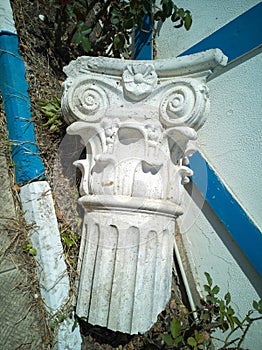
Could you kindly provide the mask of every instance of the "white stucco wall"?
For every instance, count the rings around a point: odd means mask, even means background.
[[[262,70],[258,68],[262,66],[262,53],[228,71],[208,83],[210,89],[211,109],[207,122],[199,133],[199,143],[201,149],[209,161],[243,206],[245,210],[262,230],[262,191],[261,187],[262,171],[262,154],[261,150],[262,140],[262,124],[261,120],[262,102],[261,90],[262,82]]]
[[[203,128],[199,133],[199,141],[200,149],[207,159],[236,197],[254,222],[262,229],[262,191],[260,186],[262,175],[262,154],[261,150],[262,134],[261,112],[262,108],[261,88],[262,84],[262,70],[260,69],[262,62],[262,53],[240,64],[209,82],[211,102],[211,110],[209,118]],[[188,33],[185,29],[174,29],[171,21],[164,23],[157,41],[158,58],[167,58],[181,53],[235,18],[260,2],[255,0],[237,1],[233,2],[228,0],[223,1],[223,7],[219,1],[209,2],[207,7],[206,1],[200,0],[186,2],[177,0],[177,5],[187,7],[192,11],[193,21],[192,27]]]
[[[240,0],[234,1],[230,0],[216,1],[190,0],[188,1],[180,0],[175,1],[177,6],[182,7],[191,11],[193,19],[192,27],[188,33],[184,28],[176,29],[173,28],[174,24],[168,19],[161,28],[160,35],[156,40],[157,50],[157,59],[175,57],[214,32],[215,31],[260,2],[256,0]]]
[[[262,134],[261,112],[262,108],[261,88],[262,84],[262,53],[244,62],[239,60],[239,64],[209,82],[211,105],[210,115],[206,123],[199,132],[199,146],[209,163],[241,204],[246,212],[261,229],[262,227],[262,192],[261,188],[262,168],[262,154],[261,150]],[[209,272],[215,281],[221,288],[221,297],[229,290],[236,310],[243,316],[252,306],[252,301],[259,299],[257,291],[261,291],[261,279],[211,209],[205,204],[202,212],[190,197],[186,195],[185,204],[185,215],[179,219],[183,241],[196,284],[200,290],[205,282],[204,271]],[[164,23],[156,43],[158,53],[157,58],[167,58],[177,56],[252,7],[260,2],[252,0],[233,2],[229,0],[207,2],[203,0],[190,0],[186,1],[175,1],[179,6],[190,9],[193,16],[193,25],[189,32],[183,29],[174,30],[172,22]],[[262,350],[261,330],[262,322],[254,325],[248,335],[245,345],[249,350]],[[203,204],[200,195],[195,195],[202,209]]]
[[[194,198],[200,206],[200,209],[188,194],[186,194],[184,204],[186,209],[185,214],[178,219],[184,245],[189,261],[191,270],[193,275],[199,292],[204,296],[203,286],[206,282],[204,272],[208,272],[212,276],[214,284],[217,284],[220,288],[219,295],[222,299],[228,291],[231,293],[233,307],[240,317],[244,317],[248,310],[252,309],[252,304],[253,300],[259,300],[259,296],[255,288],[259,289],[259,283],[261,288],[261,281],[259,282],[257,274],[239,249],[223,226],[208,207],[209,206],[202,207],[203,203],[201,196],[194,190]],[[251,350],[261,350],[262,344],[261,335],[262,321],[253,324],[246,337],[246,340],[243,346]],[[215,335],[222,337],[220,332]],[[254,286],[252,285],[251,281],[255,281]]]

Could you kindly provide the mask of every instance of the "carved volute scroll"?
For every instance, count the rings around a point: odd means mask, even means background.
[[[89,323],[107,327],[113,330],[130,333],[146,332],[156,320],[157,316],[164,308],[170,297],[173,247],[173,237],[175,218],[183,213],[182,202],[183,186],[192,172],[186,165],[197,136],[196,131],[203,125],[209,109],[208,91],[205,81],[215,67],[226,64],[226,57],[218,50],[210,50],[202,53],[175,59],[151,61],[131,61],[109,58],[81,57],[69,64],[64,70],[68,77],[64,84],[62,107],[63,115],[68,124],[67,133],[73,135],[80,135],[86,149],[86,158],[73,163],[82,171],[82,181],[80,187],[80,202],[85,210],[79,262],[80,276],[78,290],[76,312],[78,316],[87,318]]]

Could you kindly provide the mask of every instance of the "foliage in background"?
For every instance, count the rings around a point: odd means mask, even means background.
[[[218,285],[213,286],[213,282],[211,276],[206,272],[204,272],[208,283],[204,285],[204,289],[207,293],[205,299],[200,301],[204,307],[194,312],[188,313],[186,318],[182,320],[174,317],[170,324],[170,331],[163,335],[163,339],[169,349],[191,349],[196,350],[200,349],[207,350],[214,350],[214,346],[212,342],[212,333],[217,330],[221,330],[226,335],[223,341],[219,339],[224,344],[218,349],[242,349],[242,344],[249,329],[253,322],[262,319],[262,300],[258,301],[253,301],[253,309],[248,311],[244,318],[239,318],[236,313],[231,304],[231,296],[229,292],[225,294],[224,298],[219,298],[218,295],[220,289]],[[194,317],[192,322],[188,321],[193,315]],[[231,344],[235,347],[230,348]]]
[[[135,27],[143,31],[143,19],[145,15],[150,15],[154,27],[158,21],[165,22],[166,19],[170,18],[176,29],[183,26],[187,30],[191,29],[192,19],[190,11],[176,6],[172,0],[161,0],[158,7],[155,1],[147,0],[88,0],[52,0],[50,3],[51,10],[55,10],[55,15],[53,47],[55,53],[65,58],[69,48],[77,47],[80,54],[87,53],[93,56],[111,56],[118,57],[122,56],[128,58],[132,57],[132,47],[131,38]]]

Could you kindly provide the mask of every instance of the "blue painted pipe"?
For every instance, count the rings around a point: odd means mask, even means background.
[[[28,94],[28,85],[25,78],[25,69],[23,61],[18,51],[18,40],[17,35],[9,32],[1,32],[0,37],[0,88],[3,100],[7,122],[7,126],[9,137],[12,147],[12,158],[14,163],[16,182],[22,185],[32,181],[44,179],[44,166],[37,147],[34,132],[34,126],[32,120],[30,100]]]

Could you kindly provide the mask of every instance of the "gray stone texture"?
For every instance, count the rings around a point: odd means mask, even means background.
[[[20,233],[12,230],[12,226],[16,217],[16,211],[10,187],[10,179],[8,173],[8,169],[5,156],[0,155],[0,249],[0,318],[1,322],[0,333],[0,349],[5,350],[10,350],[21,349],[19,350],[43,349],[41,335],[42,322],[35,308],[34,300],[29,288],[30,278],[26,273],[24,269],[21,268],[20,257],[15,255],[15,249],[11,249],[14,245],[15,239],[15,235]]]

